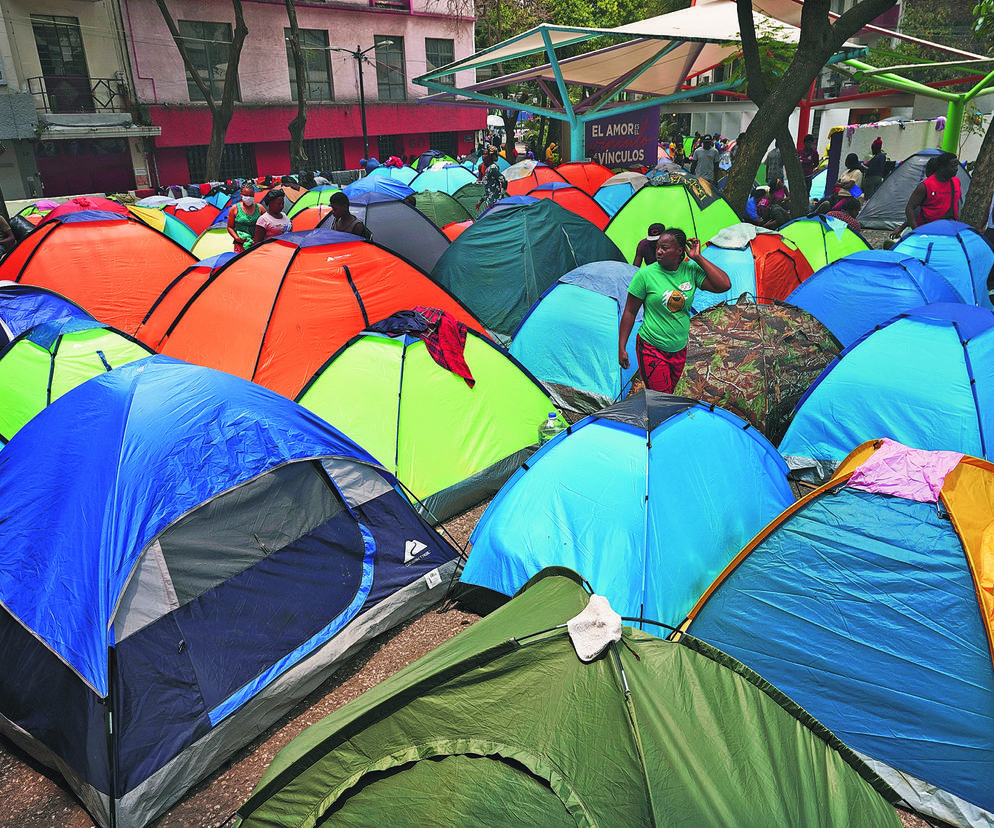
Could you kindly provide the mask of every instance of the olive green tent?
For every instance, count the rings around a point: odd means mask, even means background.
[[[482,336],[468,329],[463,355],[474,380],[472,387],[464,378],[436,363],[423,340],[403,332],[395,336],[369,331],[355,337],[327,361],[299,395],[297,401],[352,438],[381,461],[422,504],[429,520],[442,521],[493,495],[537,447],[538,427],[555,407],[542,387],[514,358]]]
[[[574,572],[548,568],[533,578],[511,602],[302,733],[279,753],[240,812],[240,828],[365,825],[533,826],[901,826],[886,798],[894,795],[850,750],[785,696],[735,660],[696,639],[669,642],[616,623],[622,638],[588,662],[581,661],[564,624],[595,605]]]
[[[605,231],[608,236],[624,254],[626,261],[633,262],[638,243],[646,237],[648,225],[658,222],[684,231],[688,238],[698,238],[702,246],[720,231],[740,221],[723,196],[706,181],[681,171],[662,172],[650,178],[647,185],[635,192],[613,217]]]
[[[0,440],[7,442],[29,420],[59,397],[91,378],[120,366],[154,354],[152,350],[121,331],[91,319],[72,318],[37,325],[18,336],[0,354],[0,396],[3,400],[0,410]]]
[[[453,196],[440,191],[427,191],[414,194],[415,206],[421,212],[439,228],[455,221],[461,221],[475,217],[475,213]]]
[[[475,219],[479,213],[476,206],[482,199],[483,195],[483,184],[479,182],[465,184],[453,193],[453,197],[470,213],[471,217]]]

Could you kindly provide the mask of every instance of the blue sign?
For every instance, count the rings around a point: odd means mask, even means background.
[[[656,105],[629,113],[606,117],[586,124],[585,140],[586,154],[608,167],[654,166],[658,159],[658,139],[660,106]]]

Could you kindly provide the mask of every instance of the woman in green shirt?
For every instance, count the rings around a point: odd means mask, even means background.
[[[255,200],[255,191],[250,185],[242,186],[240,200],[229,209],[227,225],[229,234],[234,238],[233,246],[235,253],[240,253],[253,244],[256,223],[263,212]]]
[[[639,310],[643,308],[643,323],[636,340],[637,357],[641,374],[647,388],[671,394],[685,366],[691,308],[697,288],[721,294],[731,288],[731,282],[725,271],[703,257],[699,240],[694,238],[688,240],[682,230],[670,227],[657,240],[655,263],[641,268],[633,277],[619,325],[619,365],[627,370],[629,362],[626,346]]]

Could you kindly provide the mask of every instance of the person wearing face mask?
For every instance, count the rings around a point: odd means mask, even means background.
[[[688,239],[681,229],[668,227],[657,240],[655,263],[641,268],[632,278],[619,327],[619,364],[624,370],[630,366],[626,347],[639,310],[643,309],[643,323],[636,340],[637,358],[641,375],[647,388],[671,394],[685,367],[691,310],[696,289],[722,294],[732,287],[726,272],[702,256],[700,241],[695,238]]]
[[[262,214],[262,210],[256,202],[254,189],[247,185],[241,188],[239,201],[229,209],[227,223],[228,232],[234,240],[233,247],[236,254],[242,252],[254,243],[256,223]]]

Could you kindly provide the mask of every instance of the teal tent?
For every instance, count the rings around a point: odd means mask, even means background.
[[[894,795],[847,747],[780,692],[724,653],[691,637],[672,643],[622,625],[615,614],[615,635],[591,648],[579,640],[585,658],[603,644],[601,654],[582,661],[564,625],[603,602],[588,595],[575,573],[559,569],[542,572],[511,602],[301,734],[279,753],[240,812],[240,828],[381,825],[507,826],[676,826],[901,826],[886,798]]]

